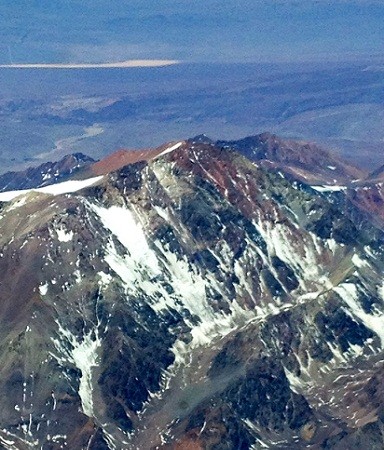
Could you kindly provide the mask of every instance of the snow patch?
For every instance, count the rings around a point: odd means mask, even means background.
[[[338,247],[338,245],[336,241],[332,238],[328,238],[330,239],[326,239],[325,242],[329,248],[332,252],[334,254]]]
[[[344,191],[348,188],[346,186],[330,185],[312,185],[311,188],[319,192],[337,192]]]
[[[104,176],[99,176],[83,180],[73,180],[39,188],[12,191],[4,192],[0,193],[0,201],[5,202],[11,201],[17,197],[22,195],[26,195],[31,192],[42,193],[53,195],[58,195],[75,192],[87,187],[91,186],[101,180]],[[17,201],[21,202],[21,199]]]
[[[169,147],[160,153],[160,154],[156,156],[159,157],[166,154],[171,152],[175,150],[180,147],[183,143],[183,141],[181,141],[170,147]]]
[[[149,247],[142,227],[134,217],[133,213],[129,209],[117,206],[106,208],[95,205],[91,205],[92,210],[99,216],[104,227],[112,232],[113,234],[127,250],[130,256],[130,265],[146,268],[150,275],[154,277],[161,273],[155,254]]]
[[[62,242],[70,242],[73,238],[74,235],[72,231],[67,232],[63,226],[60,226],[62,227],[56,229],[57,236],[59,241]]]
[[[50,179],[51,177],[52,179],[52,175],[49,173],[42,173],[42,180],[45,181]]]
[[[101,271],[97,273],[100,278],[99,283],[98,281],[99,286],[104,287],[104,288],[108,286],[112,280],[112,276]]]
[[[163,218],[165,221],[169,221],[169,214],[167,210],[158,206],[155,205],[154,208],[159,216]]]
[[[378,287],[378,293],[381,297],[381,298],[384,302],[384,281],[383,281],[381,286]]]
[[[15,441],[9,440],[4,438],[0,436],[0,443],[6,447],[8,449],[16,449],[16,447],[14,447]]]
[[[185,320],[191,328],[192,341],[187,344],[181,340],[176,341],[171,349],[175,356],[175,363],[168,369],[171,373],[178,366],[184,363],[189,357],[191,349],[210,345],[215,338],[223,337],[235,329],[241,324],[245,324],[255,317],[255,311],[243,309],[234,299],[229,305],[230,313],[217,313],[208,303],[206,295],[206,287],[210,285],[216,287],[217,281],[207,273],[204,278],[184,259],[180,259],[174,254],[163,248],[160,243],[157,243],[159,259],[162,263],[163,271],[168,273],[165,278],[169,279],[174,292],[171,296],[160,285],[158,291],[162,295],[151,307],[157,311],[170,308],[180,311],[187,308],[193,316],[200,318],[198,324]],[[221,289],[217,285],[217,290]]]
[[[39,286],[39,291],[41,296],[45,296],[47,294],[48,288],[48,283],[46,283],[44,284]]]
[[[27,201],[26,197],[21,197],[21,198],[16,200],[8,209],[8,211],[10,211],[18,208],[24,205]]]
[[[303,388],[304,386],[305,388],[305,383],[298,377],[294,374],[284,367],[284,371],[287,379],[293,392],[297,394],[302,394]]]
[[[365,260],[362,259],[359,255],[355,254],[354,254],[352,258],[352,261],[355,266],[356,267],[358,268],[369,267],[369,263]]]
[[[318,263],[315,250],[316,250],[316,236],[309,235],[311,240],[304,235],[300,236],[297,247],[291,238],[292,232],[289,228],[281,224],[274,224],[264,221],[260,221],[259,223],[253,222],[255,227],[263,238],[267,245],[269,255],[275,255],[293,269],[300,283],[302,283],[302,280],[314,281],[325,286],[329,286],[329,281],[320,271],[321,265]],[[304,248],[305,254],[300,255]]]
[[[258,450],[261,448],[269,448],[271,447],[264,442],[260,439],[261,438],[255,437],[260,435],[260,431],[258,427],[254,424],[253,424],[251,420],[247,418],[248,419],[242,419],[243,422],[248,428],[252,433],[253,436],[256,440],[257,444],[254,445],[250,447],[251,449],[252,450]]]
[[[381,342],[382,348],[384,348],[384,317],[381,313],[373,314],[373,315],[366,313],[358,302],[358,295],[357,288],[354,284],[350,283],[343,283],[334,288],[334,289],[348,306],[350,310],[347,310],[360,320],[365,326],[376,334],[380,338]]]
[[[59,334],[61,339],[57,339],[53,338],[52,340],[57,350],[66,357],[66,359],[77,367],[81,372],[79,388],[79,395],[81,400],[83,412],[89,417],[94,417],[93,402],[93,391],[92,368],[98,365],[98,350],[101,346],[101,340],[99,336],[97,328],[92,329],[84,336],[80,342],[70,331],[62,327],[60,323],[56,321],[59,328]],[[58,359],[60,363],[60,358],[56,358]]]

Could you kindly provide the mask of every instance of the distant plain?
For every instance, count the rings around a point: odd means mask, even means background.
[[[145,148],[159,145],[167,141],[183,139],[204,133],[215,139],[235,139],[269,130],[284,137],[313,141],[336,152],[356,164],[371,170],[384,163],[384,88],[383,66],[362,62],[345,63],[259,64],[184,64],[152,68],[97,68],[90,70],[0,68],[0,172],[15,170],[49,160],[56,160],[68,153],[83,152],[95,158],[99,158],[120,148]]]

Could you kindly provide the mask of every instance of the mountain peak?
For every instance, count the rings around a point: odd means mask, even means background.
[[[119,169],[127,165],[134,164],[143,161],[148,161],[157,157],[170,151],[175,147],[179,146],[185,141],[177,142],[173,141],[156,148],[133,150],[120,149],[97,162],[89,167],[89,172],[94,176],[106,174]]]
[[[281,450],[369,448],[381,440],[382,415],[378,414],[378,399],[384,391],[382,366],[384,293],[382,285],[383,233],[341,192],[324,194],[270,166],[261,167],[233,149],[205,142],[173,141],[152,150],[114,152],[102,169],[110,174],[82,181],[59,183],[44,193],[22,195],[1,203],[0,238],[0,342],[4,342],[0,372],[1,418],[0,443],[16,449],[60,447],[95,450],[151,449],[274,448],[278,444]],[[364,434],[364,446],[353,445]]]
[[[15,190],[36,188],[45,186],[59,182],[69,178],[80,172],[95,161],[94,159],[82,153],[75,153],[66,155],[58,161],[54,162],[46,162],[36,167],[31,167],[19,172],[8,172],[0,175],[0,192]]]
[[[211,144],[215,142],[215,141],[210,138],[205,134],[200,134],[192,138],[188,139],[189,142],[194,143],[200,143]]]
[[[338,158],[328,151],[311,142],[306,142],[284,139],[268,132],[265,132],[260,134],[233,141],[218,141],[217,144],[226,147],[230,147],[240,152],[252,160],[284,171],[303,181],[315,184],[321,183],[332,184],[344,183],[349,182],[356,178],[363,176],[363,172],[359,169]]]

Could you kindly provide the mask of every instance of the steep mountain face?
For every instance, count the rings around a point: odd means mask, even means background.
[[[237,150],[253,161],[257,161],[262,165],[271,168],[281,169],[286,173],[290,173],[296,178],[308,183],[318,184],[319,183],[326,183],[333,184],[344,183],[363,176],[363,172],[355,167],[338,158],[328,151],[319,147],[313,143],[281,139],[275,135],[268,133],[263,133],[258,135],[249,137],[235,141],[218,141],[217,145]]]
[[[367,176],[366,181],[377,182],[384,182],[384,165],[382,165],[374,171],[370,173],[368,177]]]
[[[382,228],[384,228],[384,180],[383,182],[369,183],[365,182],[358,186],[346,188],[345,195],[360,209],[366,211],[369,215],[373,223]]]
[[[280,172],[256,164],[235,151],[210,143],[185,141],[165,147],[153,157],[126,166],[95,181],[94,185],[72,193],[55,196],[33,191],[0,205],[0,396],[0,445],[7,449],[212,449],[383,449],[383,430],[384,262],[384,236],[381,228],[374,226],[368,214],[339,192],[321,192]]]
[[[159,156],[165,152],[173,151],[173,145],[178,146],[177,142],[172,144],[164,145],[156,148],[136,150],[128,150],[122,149],[115,152],[89,166],[88,170],[83,175],[95,176],[104,175],[117,170],[127,165],[150,160]]]
[[[59,161],[55,162],[47,162],[37,167],[31,167],[23,171],[15,172],[8,172],[0,175],[0,192],[23,189],[37,188],[57,183],[73,176],[89,165],[95,162],[92,158],[81,153],[74,153],[66,156]]]

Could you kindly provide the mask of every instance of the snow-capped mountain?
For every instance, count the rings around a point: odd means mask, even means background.
[[[251,160],[228,146],[197,139],[171,143],[107,174],[105,169],[75,185],[56,184],[48,190],[33,190],[0,198],[0,323],[0,396],[0,445],[6,449],[192,449],[383,449],[383,441],[384,251],[384,232],[371,216],[339,188],[317,188],[282,171]]]
[[[7,172],[1,175],[0,176],[0,192],[23,189],[36,188],[51,185],[65,180],[77,174],[90,164],[96,162],[88,156],[81,153],[75,153],[73,154],[67,155],[57,162],[47,162],[42,164],[37,167],[30,167],[22,171],[16,172]]]

